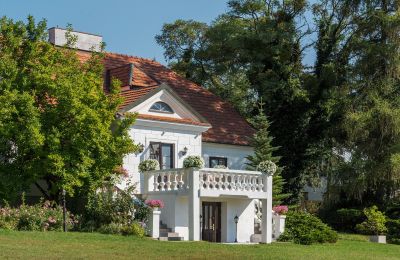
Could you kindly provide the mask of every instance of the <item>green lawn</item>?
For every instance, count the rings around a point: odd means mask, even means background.
[[[17,258],[30,259],[173,259],[218,259],[222,260],[239,259],[364,259],[400,259],[400,245],[386,245],[370,243],[366,241],[365,237],[353,235],[341,235],[340,241],[335,244],[305,246],[288,243],[274,243],[270,245],[228,245],[203,242],[161,242],[148,239],[140,239],[132,237],[128,237],[90,233],[82,233],[30,232],[0,231],[0,259],[13,259]]]

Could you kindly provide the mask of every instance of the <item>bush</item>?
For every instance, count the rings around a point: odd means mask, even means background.
[[[364,213],[367,218],[367,220],[366,220],[360,224],[356,225],[356,228],[360,233],[368,235],[382,235],[386,233],[387,229],[385,225],[386,223],[386,218],[384,214],[378,210],[377,206],[372,206],[372,207],[364,209]]]
[[[96,230],[100,233],[105,234],[120,234],[123,227],[119,224],[115,223],[111,223],[109,224],[105,224],[101,226]]]
[[[337,222],[338,220],[337,226],[340,230],[352,232],[355,232],[357,224],[359,224],[363,222],[366,218],[364,214],[361,210],[357,209],[347,209],[343,208],[336,211],[337,213]]]
[[[53,203],[46,201],[31,206],[23,204],[17,208],[12,208],[8,206],[0,209],[0,228],[12,230],[35,231],[63,231],[63,212],[61,207]],[[77,218],[68,212],[67,213],[67,228],[71,229],[78,223]]]
[[[203,168],[204,166],[204,160],[199,156],[189,156],[184,159],[183,164],[184,168],[192,168],[190,167],[199,168]]]
[[[134,217],[135,206],[132,199],[133,195],[134,186],[130,186],[125,190],[115,191],[112,185],[89,195],[85,211],[83,215],[83,230],[89,231],[98,229],[101,227],[114,223],[122,226],[130,223],[133,221]]]
[[[143,173],[149,171],[160,170],[160,166],[158,161],[154,159],[148,159],[141,162],[140,163],[138,169],[139,167],[139,172]]]
[[[338,231],[344,232],[357,233],[356,225],[362,223],[366,218],[362,210],[353,208],[342,208],[337,210],[335,209],[320,209],[318,212],[318,216],[326,223]]]
[[[328,226],[322,222],[319,218],[308,213],[302,212],[292,212],[288,214],[286,220],[286,225],[284,233],[279,237],[279,241],[291,241],[295,243],[300,244],[308,245],[316,243],[335,243],[338,238],[338,234]]]
[[[141,223],[137,222],[133,222],[132,224],[125,226],[121,229],[122,236],[123,235],[129,236],[131,235],[139,237],[144,237],[145,233],[144,225]]]
[[[144,200],[137,198],[135,198],[134,201],[135,208],[135,212],[134,217],[135,221],[140,221],[138,222],[146,223],[151,212],[151,208],[146,205]]]
[[[388,242],[391,243],[396,244],[400,244],[400,219],[396,219],[398,220],[388,220],[386,224],[387,228],[387,234]]]

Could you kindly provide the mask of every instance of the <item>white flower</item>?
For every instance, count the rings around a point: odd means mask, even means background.
[[[149,171],[159,170],[160,168],[159,162],[157,160],[153,159],[143,160],[139,165],[139,170],[141,173]]]
[[[198,168],[202,168],[204,165],[204,160],[199,156],[188,156],[188,157],[184,159],[183,164],[184,168],[192,168],[190,167]]]
[[[267,160],[269,161],[263,161],[257,166],[257,170],[263,173],[264,174],[272,175],[276,172],[277,168],[277,166],[274,162]]]

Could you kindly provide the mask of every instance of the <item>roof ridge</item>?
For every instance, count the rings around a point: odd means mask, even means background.
[[[107,51],[104,52],[107,54],[109,54],[123,57],[132,58],[140,60],[148,61],[154,63],[156,63],[162,66],[165,66],[163,65],[159,62],[153,59],[141,57],[133,55],[119,53]]]

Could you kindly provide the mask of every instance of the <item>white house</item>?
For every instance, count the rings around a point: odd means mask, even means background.
[[[250,242],[250,238],[255,232],[254,224],[255,214],[255,200],[261,200],[263,212],[261,242],[270,243],[272,239],[272,176],[267,176],[255,171],[246,171],[246,156],[252,153],[253,149],[249,145],[249,139],[255,131],[238,113],[232,106],[202,87],[182,77],[155,61],[121,54],[106,53],[104,60],[105,70],[105,89],[107,89],[111,78],[117,78],[122,82],[121,91],[124,101],[120,111],[121,116],[128,112],[138,113],[138,118],[130,130],[130,137],[144,148],[140,153],[127,155],[123,167],[128,170],[130,180],[137,183],[137,194],[143,198],[164,200],[165,206],[161,211],[162,228],[176,236],[189,240],[205,240],[215,242],[234,242],[237,237],[237,242]],[[102,39],[98,36],[75,32],[78,37],[77,47],[80,60],[86,60],[90,54],[91,46],[97,47]],[[207,167],[199,170],[182,168],[184,158],[190,155],[202,155]],[[138,163],[149,158],[159,160],[162,170],[143,174],[138,172]],[[56,45],[63,45],[65,30],[52,27],[49,32],[51,42]],[[213,166],[226,165],[229,169],[214,169]],[[238,216],[237,227],[234,220]]]

